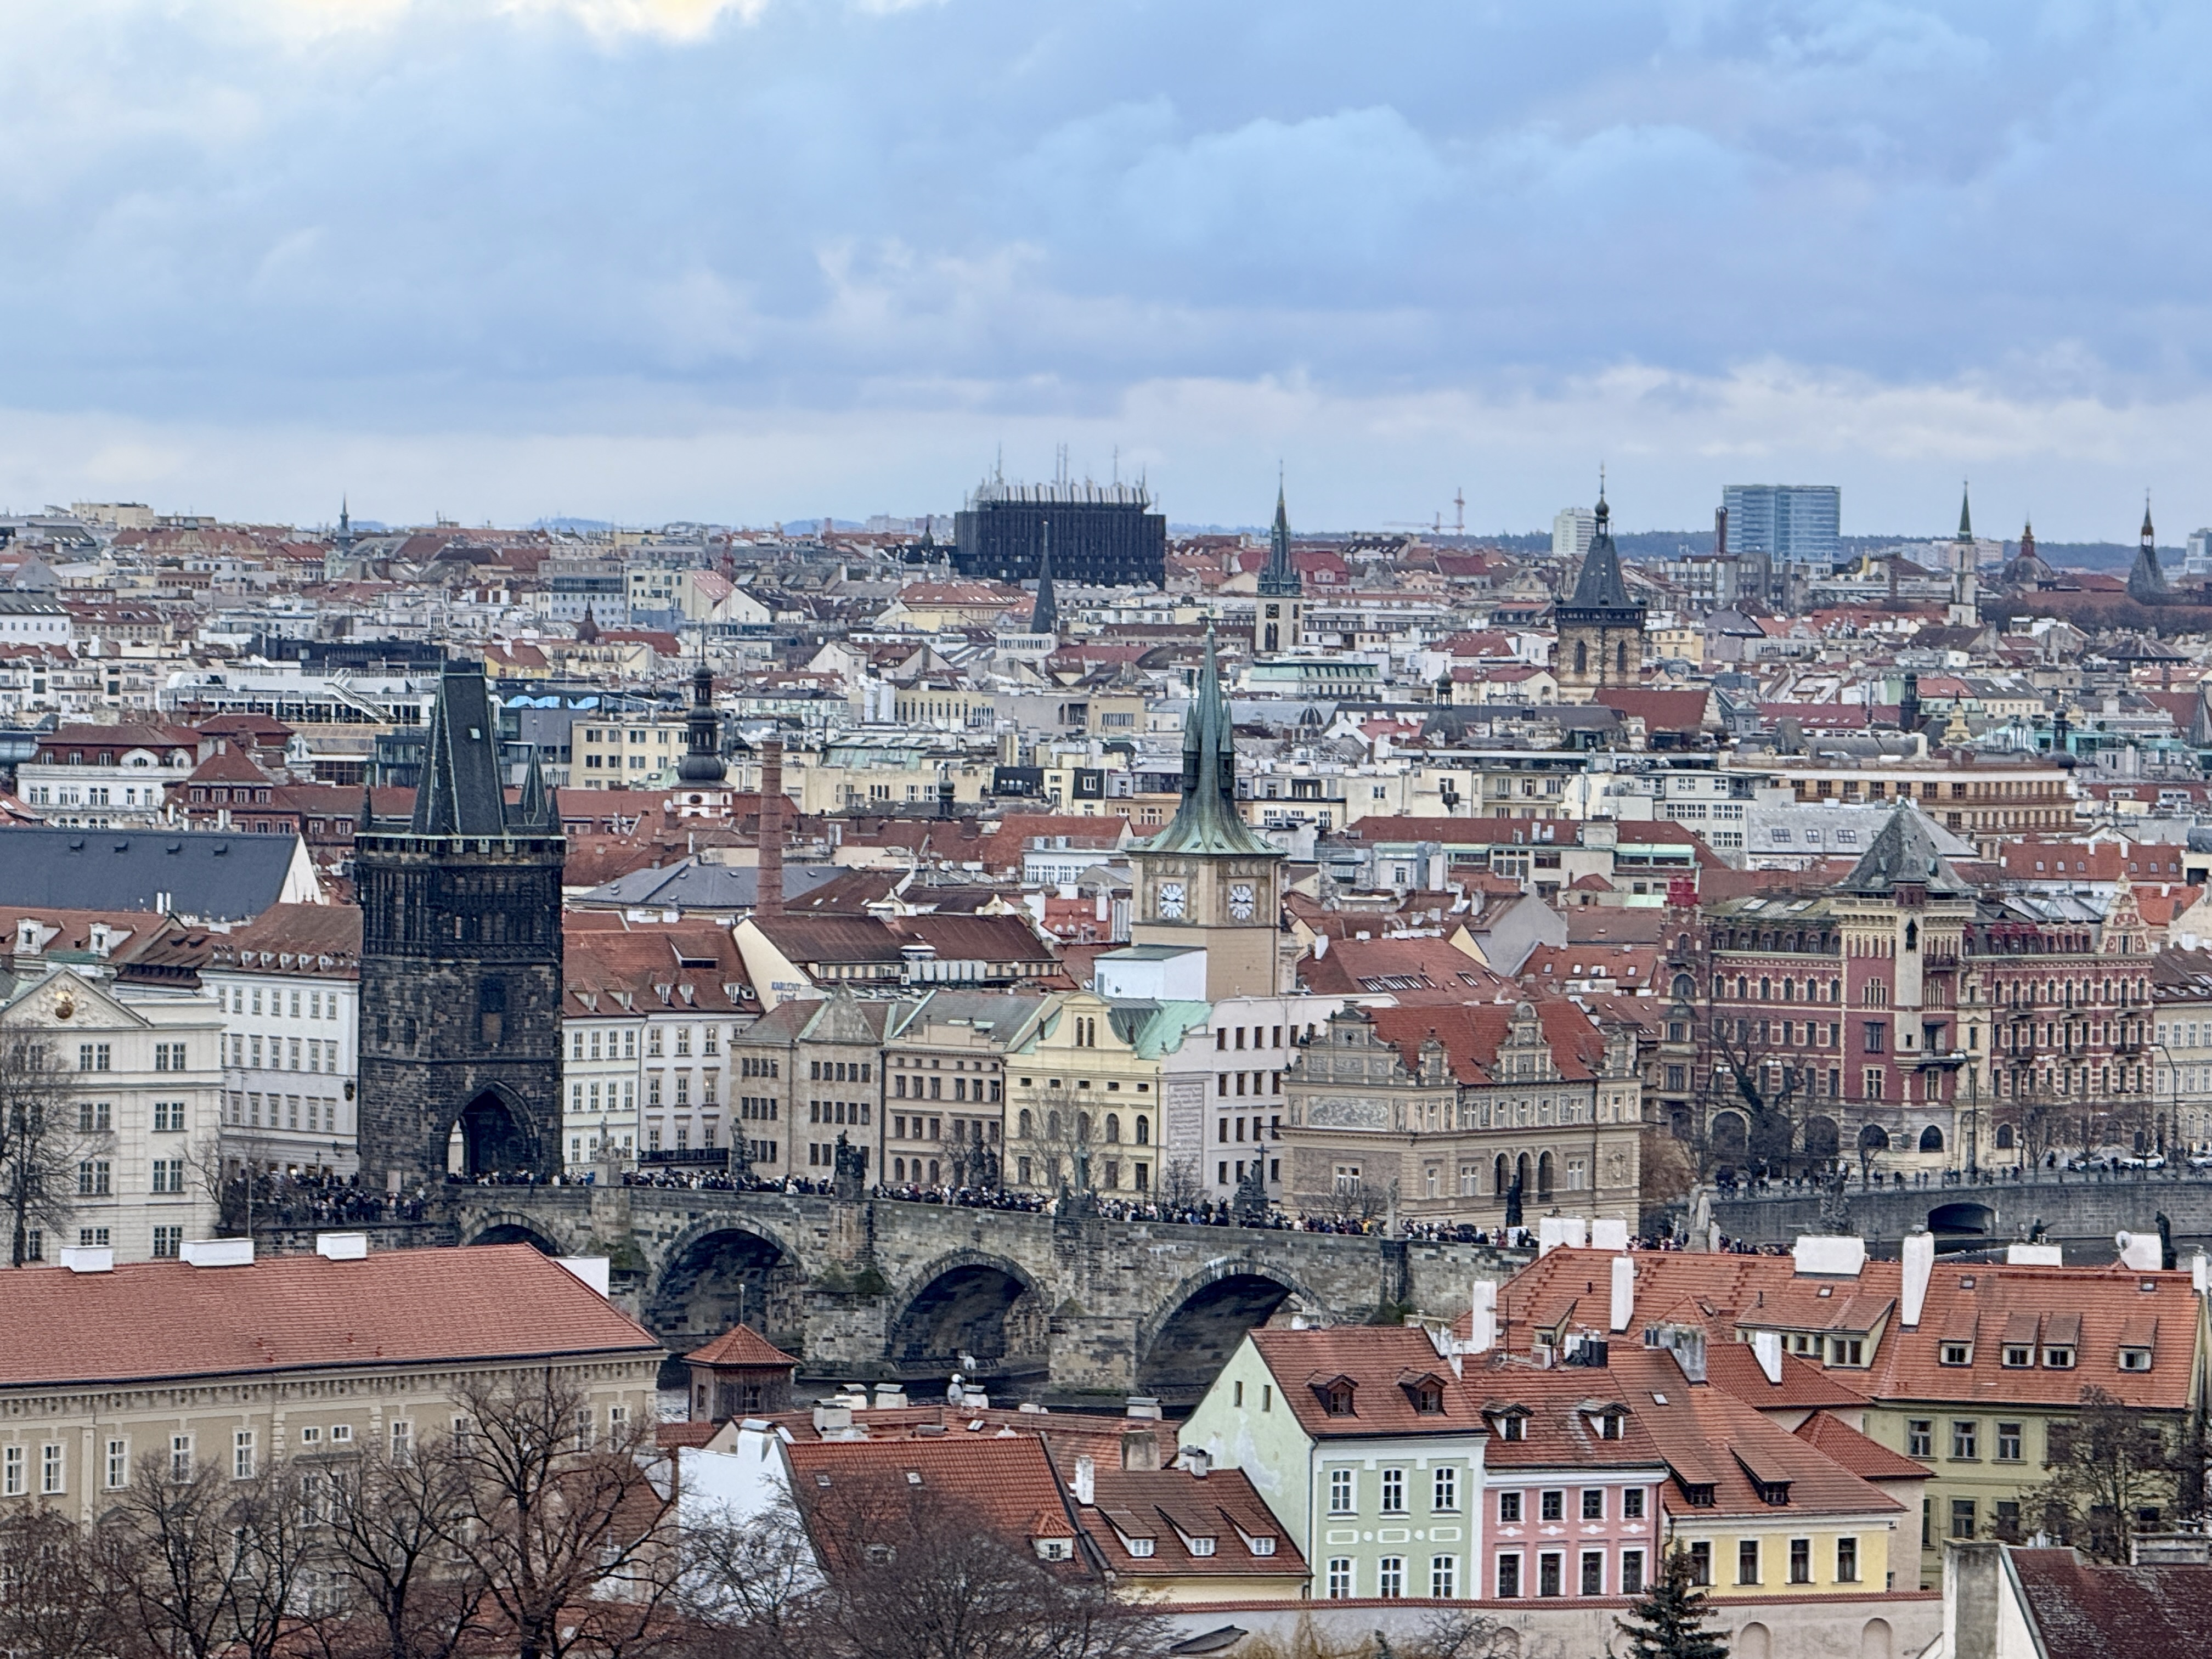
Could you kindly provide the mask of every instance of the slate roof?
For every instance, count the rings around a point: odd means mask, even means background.
[[[8,1276],[9,1318],[0,1322],[0,1389],[129,1382],[370,1365],[435,1364],[481,1359],[580,1354],[658,1356],[658,1340],[559,1264],[527,1245],[374,1252],[365,1259],[339,1262],[306,1254],[264,1258],[249,1266],[214,1269],[172,1260],[121,1264],[107,1273],[81,1273],[59,1266],[22,1268]]]
[[[1856,895],[1878,896],[1891,894],[1900,883],[1923,883],[1929,893],[1964,896],[1972,890],[1941,854],[1930,833],[1929,823],[1915,805],[1901,803],[1885,827],[1841,884],[1842,890]]]
[[[415,834],[500,838],[521,823],[511,824],[501,776],[498,728],[480,665],[449,661],[445,666],[430,720],[422,775],[410,827]]]
[[[677,864],[632,871],[591,890],[576,902],[589,905],[615,905],[647,908],[684,908],[704,910],[750,910],[758,901],[757,866],[716,864],[688,857]],[[833,866],[788,862],[782,867],[786,901],[799,897],[838,878],[843,872]]]
[[[154,911],[165,894],[176,908],[212,920],[239,921],[255,917],[278,899],[300,843],[295,836],[162,830],[0,827],[0,906],[40,908]]]
[[[2142,1568],[2087,1564],[2069,1549],[2010,1548],[2006,1552],[2045,1659],[2108,1659],[2118,1654],[2134,1659],[2189,1659],[2205,1651],[2205,1632],[2212,1628],[2212,1567],[2188,1565]]]

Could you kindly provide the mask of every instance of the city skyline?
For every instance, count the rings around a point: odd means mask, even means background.
[[[2191,119],[2212,21],[2176,6],[2108,16],[2058,7],[1554,8],[1531,18],[1417,8],[1378,29],[1322,8],[1030,10],[998,4],[799,4],[788,0],[246,0],[185,10],[111,0],[99,7],[12,9],[20,117],[10,147],[19,235],[42,252],[0,285],[15,373],[0,411],[0,500],[150,499],[222,516],[319,520],[343,491],[392,518],[781,520],[896,510],[974,480],[990,455],[1069,451],[1079,471],[1144,471],[1179,522],[1244,522],[1286,464],[1310,525],[1428,522],[1464,488],[1470,524],[1543,524],[1607,462],[1624,528],[1702,523],[1722,483],[1747,476],[1836,483],[1863,526],[1935,524],[1966,473],[2001,526],[2029,515],[2053,541],[2119,538],[2146,485],[2174,525],[2199,522],[2191,463],[2212,430],[2192,219],[2172,213],[2212,156]]]

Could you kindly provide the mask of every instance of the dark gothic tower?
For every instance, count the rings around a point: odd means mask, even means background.
[[[1258,578],[1254,647],[1256,654],[1272,653],[1300,644],[1303,632],[1302,581],[1291,556],[1285,497],[1279,483],[1279,496],[1267,559]]]
[[[1051,526],[1048,520],[1044,526],[1036,599],[1030,627],[1032,635],[1057,636],[1058,612],[1052,580],[1051,556]]]
[[[359,1030],[359,1147],[363,1182],[388,1190],[445,1176],[456,1131],[461,1146],[451,1169],[462,1176],[525,1170],[546,1176],[560,1170],[559,1029],[562,965],[560,882],[565,848],[556,805],[534,755],[518,803],[507,805],[501,783],[496,717],[480,665],[448,662],[442,677],[411,819],[374,819],[365,801],[355,845],[355,871],[363,918]]]
[[[2137,556],[2126,585],[2131,599],[2143,605],[2160,605],[2168,603],[2172,596],[2158,557],[2149,501],[2147,495],[2145,512],[2141,529]]]

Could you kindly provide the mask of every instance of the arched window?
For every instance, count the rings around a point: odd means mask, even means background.
[[[1909,951],[1917,951],[1918,947],[1918,929],[1917,922],[1908,921],[1905,930],[1905,949]]]
[[[2013,1126],[2007,1124],[1999,1126],[1996,1131],[1995,1144],[1998,1150],[2012,1150],[2014,1146],[2014,1136]]]
[[[1032,1115],[1029,1109],[1024,1109],[1018,1114],[1018,1134],[1023,1139],[1033,1139],[1033,1124]]]
[[[1077,1138],[1079,1144],[1088,1144],[1091,1138],[1091,1121],[1087,1113],[1078,1113],[1076,1121]]]
[[[1143,1115],[1138,1115],[1134,1121],[1135,1143],[1139,1146],[1150,1145],[1149,1128],[1149,1119]]]
[[[1537,1187],[1539,1199],[1548,1198],[1553,1191],[1553,1158],[1552,1153],[1546,1152],[1540,1155],[1538,1162]]]
[[[1060,1115],[1056,1110],[1048,1113],[1048,1137],[1055,1142],[1060,1138],[1061,1133]]]
[[[1887,1132],[1878,1125],[1869,1124],[1862,1128],[1858,1137],[1858,1146],[1864,1151],[1871,1152],[1885,1151],[1889,1148],[1890,1141]]]
[[[1944,1136],[1940,1127],[1931,1124],[1923,1129],[1919,1139],[1919,1150],[1923,1152],[1942,1152],[1944,1149]]]
[[[1586,674],[1588,671],[1588,648],[1585,641],[1577,641],[1575,647],[1574,661],[1575,672],[1578,675]]]
[[[1105,1117],[1105,1139],[1109,1145],[1118,1145],[1121,1140],[1121,1123],[1118,1114],[1109,1113]]]
[[[1625,640],[1616,645],[1616,673],[1625,678],[1628,672],[1628,655],[1626,643]]]
[[[1501,1197],[1506,1194],[1509,1185],[1508,1161],[1504,1154],[1498,1154],[1493,1160],[1493,1188],[1496,1194]]]

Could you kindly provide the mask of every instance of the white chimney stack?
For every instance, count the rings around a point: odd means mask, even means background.
[[[1752,1346],[1755,1358],[1769,1384],[1778,1385],[1781,1381],[1783,1352],[1781,1334],[1776,1331],[1762,1330],[1753,1333]]]
[[[1497,1345],[1496,1284],[1492,1280],[1477,1279],[1472,1286],[1470,1334],[1467,1352],[1473,1353],[1486,1353]]]
[[[1625,1254],[1614,1256],[1611,1264],[1610,1308],[1609,1331],[1615,1334],[1626,1332],[1632,1319],[1634,1306],[1634,1262],[1630,1255]]]
[[[1900,1322],[1905,1328],[1916,1328],[1919,1325],[1935,1260],[1935,1239],[1923,1227],[1907,1234],[1902,1243],[1902,1281],[1900,1302]]]
[[[1095,1461],[1091,1455],[1082,1455],[1076,1458],[1073,1486],[1074,1496],[1079,1504],[1088,1507],[1095,1505]]]

